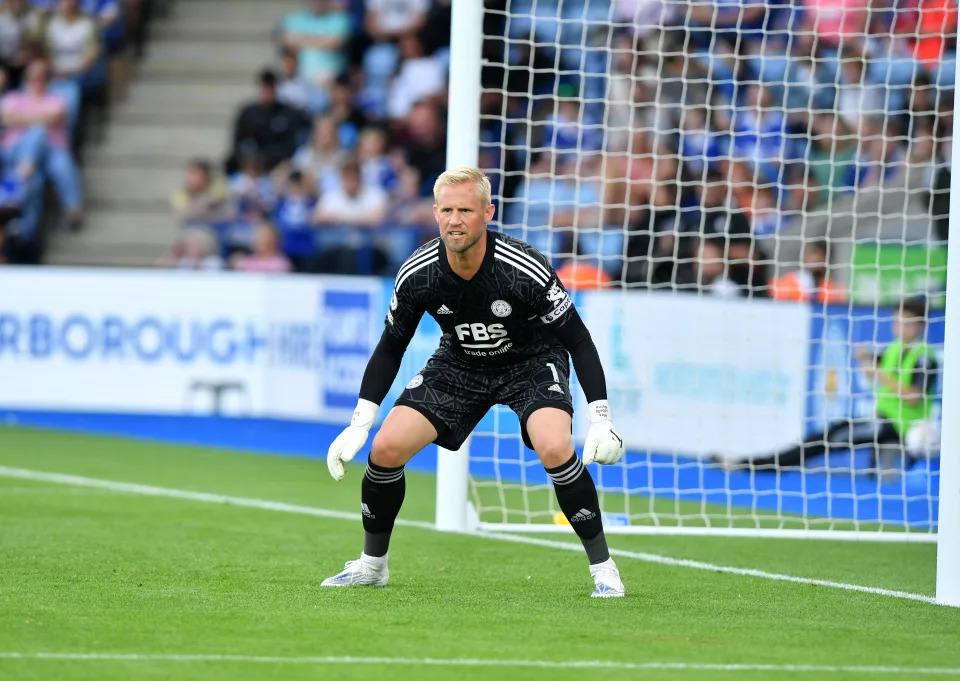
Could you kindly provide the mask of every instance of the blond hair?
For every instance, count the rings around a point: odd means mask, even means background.
[[[439,201],[439,193],[442,188],[468,183],[474,184],[476,191],[483,201],[484,208],[491,203],[491,184],[489,179],[480,169],[465,166],[448,170],[441,174],[435,182],[433,190],[435,202]]]

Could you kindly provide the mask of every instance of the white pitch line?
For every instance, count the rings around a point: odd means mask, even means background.
[[[468,658],[453,659],[384,657],[316,656],[292,657],[235,655],[108,653],[40,653],[0,652],[0,660],[104,661],[135,662],[290,664],[303,665],[378,665],[454,667],[499,667],[563,669],[646,670],[708,671],[729,672],[783,672],[825,674],[850,674],[933,675],[960,676],[960,668],[865,666],[787,665],[752,663],[736,663],[732,664],[658,661],[640,662],[627,662],[587,660],[472,659]]]
[[[23,479],[142,495],[177,499],[344,520],[361,520],[360,514],[266,500],[199,492],[32,470],[0,466],[0,477]],[[799,584],[812,585],[935,604],[936,598],[921,594],[839,582],[800,577],[751,569],[727,566],[642,552],[611,549],[612,555],[650,563],[760,578]],[[583,550],[579,544],[504,533],[479,532],[471,535],[496,540],[578,552]],[[398,519],[395,524],[430,530],[436,529],[432,523]]]

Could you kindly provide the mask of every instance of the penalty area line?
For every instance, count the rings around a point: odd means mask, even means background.
[[[64,474],[0,466],[0,477],[46,482],[84,488],[91,488],[138,495],[168,498],[310,516],[353,521],[361,520],[361,514],[253,498],[240,497],[115,481]],[[611,549],[611,555],[650,563],[793,583],[810,585],[934,604],[936,599],[926,595],[833,581],[800,577],[758,570],[721,565],[642,552]],[[580,544],[505,533],[478,532],[470,535],[498,541],[517,543],[561,550],[582,552]],[[397,519],[397,525],[436,531],[435,525],[428,522]]]
[[[709,671],[722,672],[781,672],[823,674],[933,675],[960,676],[960,668],[865,666],[797,665],[750,663],[707,663],[656,661],[640,662],[589,660],[567,660],[485,659],[456,658],[448,659],[426,658],[336,656],[307,656],[299,657],[199,654],[82,653],[62,653],[40,652],[34,653],[0,652],[0,660],[136,662],[211,663],[227,663],[317,665],[355,665],[462,667],[502,667],[560,669]]]

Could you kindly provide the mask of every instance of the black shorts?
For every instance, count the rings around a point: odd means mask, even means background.
[[[537,356],[508,366],[495,368],[469,368],[439,353],[432,356],[420,373],[411,379],[395,404],[413,408],[425,416],[437,430],[436,445],[451,450],[457,450],[492,406],[502,404],[509,406],[519,417],[524,445],[532,449],[526,426],[527,418],[536,410],[543,407],[556,407],[573,415],[572,399],[569,385],[569,356],[564,350]]]

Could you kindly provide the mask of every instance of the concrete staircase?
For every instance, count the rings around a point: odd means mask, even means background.
[[[219,164],[227,151],[232,124],[238,105],[256,96],[256,75],[263,66],[276,62],[274,36],[279,20],[288,12],[304,6],[299,0],[174,0],[168,16],[158,19],[152,30],[146,58],[131,74],[132,83],[125,101],[113,105],[105,141],[87,146],[83,171],[87,210],[85,229],[76,234],[56,230],[50,234],[46,261],[53,264],[151,266],[174,242],[177,226],[169,207],[169,199],[182,180],[182,168],[191,157],[206,157]]]

